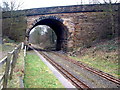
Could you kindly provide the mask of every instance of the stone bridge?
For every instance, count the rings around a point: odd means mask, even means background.
[[[82,46],[82,44],[86,44],[96,40],[97,37],[100,37],[100,32],[101,34],[103,30],[109,31],[110,21],[111,23],[110,18],[108,14],[109,13],[104,11],[109,10],[109,5],[74,5],[72,6],[63,6],[55,7],[39,8],[24,10],[26,14],[27,25],[26,38],[27,36],[26,40],[28,40],[30,31],[36,26],[39,25],[47,25],[53,29],[57,36],[57,50],[61,50],[61,49],[65,51],[74,49],[74,48]],[[115,22],[117,26],[115,27],[117,28],[120,26],[117,19],[118,19],[119,13],[120,4],[113,4],[112,7],[112,9],[115,13],[114,18],[116,19]],[[91,39],[91,40],[88,39],[92,38]]]
[[[91,34],[93,36],[100,31],[106,29],[108,29],[107,24],[109,27],[108,23],[109,21],[107,17],[105,14],[104,10],[108,9],[109,8],[105,6],[107,5],[76,5],[74,6],[68,6],[54,7],[42,8],[32,9],[26,10],[27,16],[27,37],[29,37],[29,33],[31,29],[38,25],[47,25],[51,27],[55,32],[57,36],[57,50],[61,50],[61,49],[65,50],[67,49],[69,50],[75,47],[80,46],[82,40],[86,41],[86,42],[88,41],[83,39],[91,38]],[[113,10],[117,12],[118,10],[118,6],[120,5],[113,5]],[[92,38],[94,40],[96,36]]]

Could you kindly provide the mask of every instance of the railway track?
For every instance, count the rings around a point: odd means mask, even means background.
[[[39,52],[42,56],[43,54],[43,57],[47,59],[50,63],[58,69],[69,81],[77,88],[83,89],[87,89],[91,90],[89,86],[82,82],[78,79],[75,77],[70,73],[58,64],[55,62],[49,57],[44,53],[43,52]]]
[[[62,54],[55,52],[51,52],[58,56],[64,58],[64,59],[69,61],[72,62],[72,63],[77,65],[80,66],[80,67],[85,69],[95,74],[99,75],[99,76],[108,80],[115,83],[116,84],[120,85],[120,79],[118,79],[114,77],[113,76],[103,72],[99,70],[94,69],[90,67],[83,65],[80,61],[79,63],[76,61],[64,55],[60,55]]]
[[[109,84],[113,86],[112,87],[115,85],[117,86],[115,86],[116,88],[120,86],[120,79],[118,79],[111,75],[96,69],[90,67],[84,64],[82,64],[82,63],[70,58],[70,57],[67,56],[57,52],[52,51],[47,53],[41,52],[39,53],[41,54],[54,66],[68,79],[70,80],[68,81],[71,81],[75,87],[83,89],[85,88],[90,89],[91,87],[95,87],[94,86],[90,86],[92,85],[88,83],[89,81],[88,82],[84,81],[86,82],[81,82],[81,79],[76,78],[76,74],[74,77],[72,73],[73,72],[71,72],[68,70],[64,68],[59,64],[57,64],[58,62],[56,64],[56,60],[54,63],[54,59],[52,60],[50,60],[54,57],[49,56],[51,55],[55,55],[59,58],[60,57],[61,59],[62,57],[64,61],[65,60],[71,62],[71,63],[76,65],[82,69],[83,71],[83,69],[90,72],[90,73],[94,73],[92,74],[98,76],[102,79],[104,79],[103,81],[106,80],[104,81],[109,80],[107,81],[113,83],[113,85],[111,84]],[[102,81],[101,84],[99,85],[103,85],[105,84],[102,84]],[[98,82],[97,86],[99,84],[99,80]],[[109,87],[109,85],[107,84],[108,86],[106,87]],[[87,86],[86,84],[87,83]]]

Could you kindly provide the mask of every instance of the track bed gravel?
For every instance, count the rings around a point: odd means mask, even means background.
[[[73,63],[66,60],[61,57],[54,54],[55,53],[48,52],[44,52],[44,53],[57,63],[63,67],[63,68],[67,70],[77,78],[88,85],[89,87],[94,88],[117,88],[120,86],[114,83],[99,76],[85,69],[80,67]]]

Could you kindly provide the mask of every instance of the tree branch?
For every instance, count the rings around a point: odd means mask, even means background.
[[[105,4],[106,2],[106,4],[108,3],[104,0],[103,0]]]

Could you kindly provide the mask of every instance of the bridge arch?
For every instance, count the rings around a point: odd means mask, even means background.
[[[67,28],[63,23],[64,20],[63,20],[60,18],[53,16],[46,16],[42,17],[38,18],[40,19],[34,20],[36,21],[32,24],[32,28],[30,28],[27,32],[27,37],[29,41],[29,34],[30,32],[35,26],[40,25],[46,25],[53,29],[56,34],[57,38],[56,50],[60,50],[67,51],[67,45],[68,33],[68,29]]]

